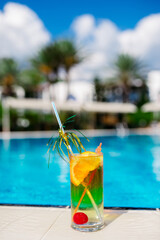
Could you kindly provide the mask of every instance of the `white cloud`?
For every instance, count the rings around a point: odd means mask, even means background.
[[[75,32],[77,36],[80,40],[85,38],[88,37],[89,34],[94,30],[95,20],[93,16],[88,14],[86,14],[84,15],[79,17],[75,19],[75,20],[72,25],[72,28]]]
[[[122,32],[114,23],[107,19],[96,20],[91,14],[86,14],[76,18],[71,25],[71,28],[75,35],[75,39],[78,46],[82,46],[87,57],[85,61],[73,68],[70,73],[72,80],[92,80],[96,76],[100,76],[102,77],[112,75],[112,65],[117,55],[122,52],[131,54],[139,58],[145,62],[147,66],[153,70],[160,70],[160,14],[151,15],[140,20],[134,29],[129,29]],[[0,11],[0,57],[13,57],[21,61],[22,61],[31,57],[44,45],[49,42],[51,38],[49,33],[45,28],[42,22],[36,14],[30,9],[27,6],[15,3],[7,3],[2,11]]]
[[[148,66],[149,67],[155,69],[159,68],[160,70],[160,14],[155,14],[144,18],[138,23],[135,29],[122,32],[121,31],[120,37],[120,41],[121,51],[126,52],[142,59]]]
[[[118,41],[118,37],[119,31],[115,25],[115,24],[108,20],[102,20],[97,23],[92,15],[83,16],[77,17],[71,26],[73,31],[74,31],[76,40],[78,45],[82,45],[86,51],[86,60],[71,70],[71,79],[86,80],[92,80],[94,76],[99,76],[97,75],[103,76],[106,72],[107,66],[114,57],[117,52],[118,46],[119,45]],[[85,29],[85,34],[82,33],[83,26]],[[92,23],[89,28],[85,25],[90,25],[88,23]],[[87,24],[84,24],[86,20]],[[87,33],[87,28],[89,29]]]
[[[92,15],[83,15],[75,19],[71,26],[75,36],[76,41],[87,49],[88,59],[83,63],[71,70],[71,77],[74,81],[74,79],[85,80],[83,79],[92,80],[95,75],[103,76],[112,74],[111,69],[111,65],[113,64],[114,60],[119,53],[127,53],[139,58],[145,63],[148,68],[153,69],[160,69],[160,14],[155,14],[144,18],[140,20],[134,29],[130,30],[120,31],[114,23],[106,19],[96,21]]]
[[[13,57],[19,60],[23,60],[32,57],[38,50],[50,40],[50,35],[48,31],[44,27],[43,23],[35,13],[30,9],[27,6],[15,3],[7,3],[5,6],[3,11],[0,11],[0,57]]]

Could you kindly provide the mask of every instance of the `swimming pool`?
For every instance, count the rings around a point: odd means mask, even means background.
[[[103,143],[104,163],[104,206],[111,207],[160,208],[160,136],[130,135],[122,138],[115,136],[107,136],[90,138],[91,142],[87,145],[90,150],[95,150],[101,141]],[[0,204],[7,204],[56,205],[70,205],[70,193],[69,166],[56,154],[51,157],[51,162],[48,170],[47,139],[48,138],[28,138],[26,139],[20,139],[0,140]]]

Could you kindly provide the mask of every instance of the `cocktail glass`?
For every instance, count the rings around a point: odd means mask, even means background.
[[[104,226],[103,209],[103,153],[85,152],[81,154],[75,154],[70,156],[70,165],[71,187],[71,227],[77,230],[82,231],[96,231],[100,229]]]

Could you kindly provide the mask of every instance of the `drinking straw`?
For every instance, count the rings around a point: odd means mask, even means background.
[[[56,116],[60,129],[63,131],[64,134],[64,129],[62,124],[58,113],[54,102],[51,102],[52,106]]]
[[[63,133],[64,135],[65,133],[65,132],[62,124],[57,110],[54,102],[51,102],[52,106],[56,116],[59,126]],[[73,152],[70,145],[68,143],[68,148],[71,153],[72,155],[73,153]]]
[[[87,187],[87,186],[82,185],[85,187],[84,192],[87,192],[88,196],[89,197],[96,212],[99,219],[102,221],[102,218],[100,214],[96,204],[90,192]],[[65,133],[65,132],[62,124],[57,110],[54,102],[51,102],[52,106],[56,116],[56,118],[58,122],[59,126],[63,133],[64,135]],[[70,145],[68,144],[69,151],[70,151],[73,156],[73,152]],[[86,193],[81,194],[83,195]],[[82,197],[81,197],[82,199],[84,198]]]
[[[91,184],[91,183],[93,179],[97,169],[95,169],[92,173],[91,175],[88,183],[86,187],[85,185],[85,188],[82,195],[81,196],[81,197],[74,211],[74,214],[73,215],[76,213],[82,201],[84,196],[85,196],[87,190],[87,186]]]

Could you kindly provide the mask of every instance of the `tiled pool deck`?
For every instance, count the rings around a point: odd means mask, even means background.
[[[101,230],[97,232],[89,233],[84,233],[73,230],[70,226],[70,209],[66,208],[40,207],[32,207],[10,206],[0,206],[0,240],[65,240],[69,240],[73,239],[78,240],[96,240],[94,239],[104,240],[160,240],[160,211],[158,210],[105,210],[105,227]]]

